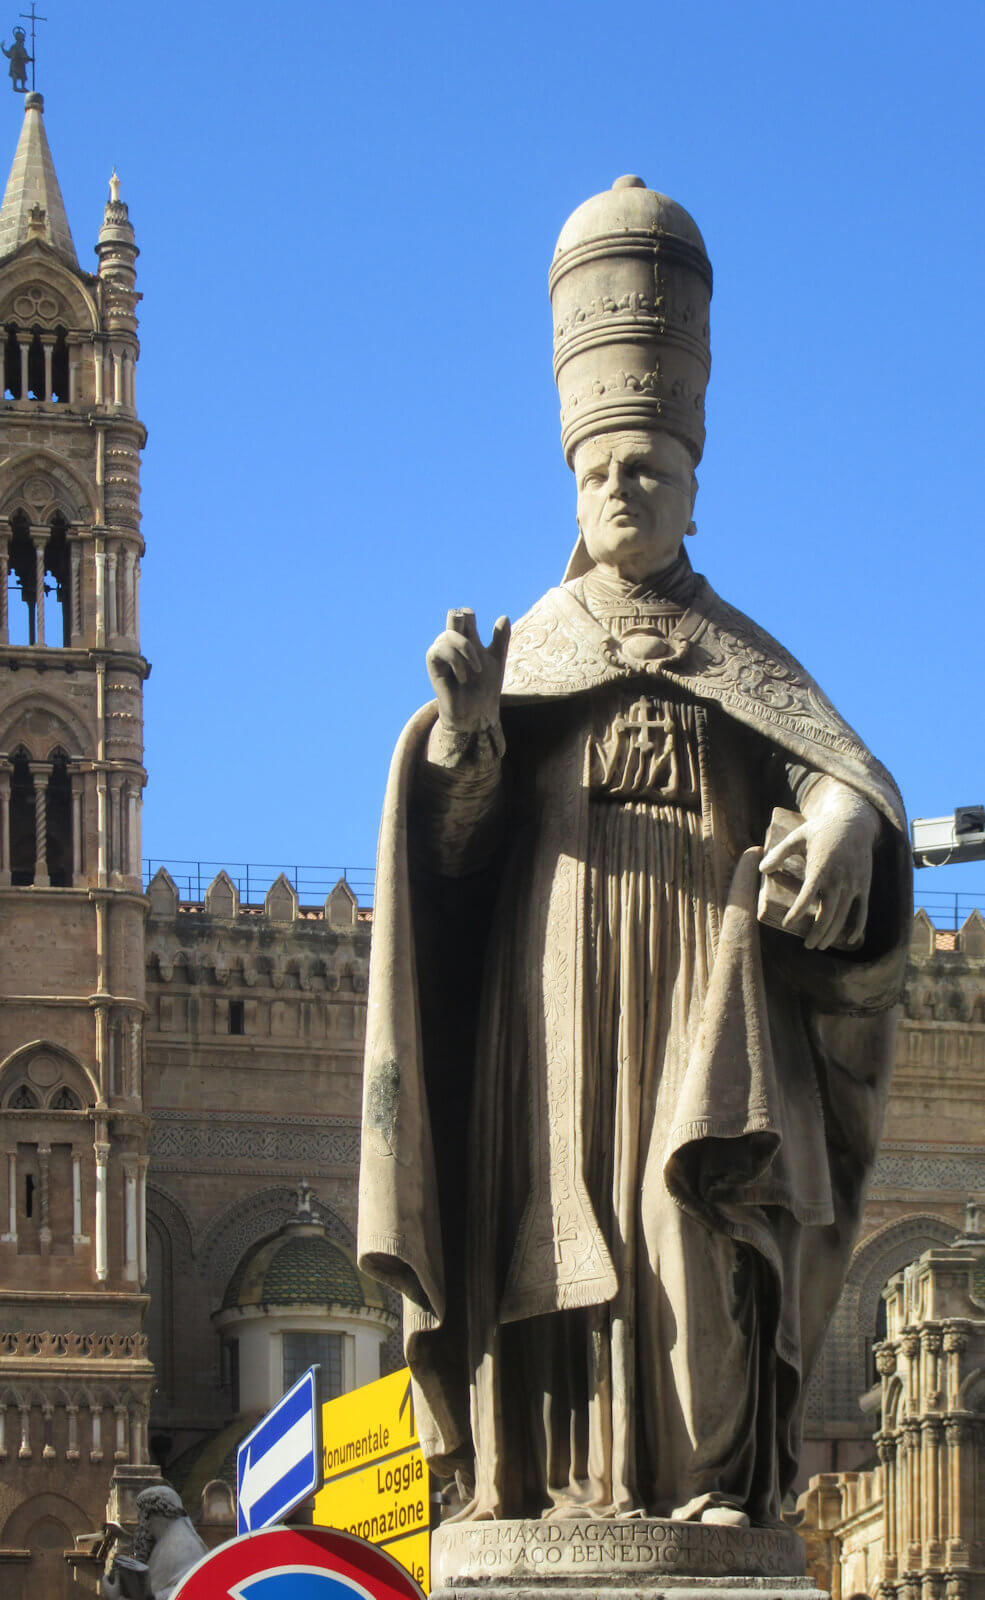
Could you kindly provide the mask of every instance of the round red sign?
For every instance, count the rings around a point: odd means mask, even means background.
[[[423,1592],[408,1572],[384,1551],[351,1534],[325,1528],[289,1528],[276,1526],[238,1537],[210,1552],[187,1574],[173,1594],[173,1600],[424,1600]]]

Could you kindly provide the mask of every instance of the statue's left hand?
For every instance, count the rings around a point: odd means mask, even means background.
[[[783,924],[794,924],[811,906],[816,906],[814,921],[804,939],[805,948],[825,949],[840,940],[857,947],[864,939],[873,867],[873,853],[881,825],[879,814],[861,795],[833,778],[825,777],[813,787],[803,806],[805,820],[764,856],[759,870],[764,873],[776,871],[790,855],[801,854],[807,859],[803,885]]]

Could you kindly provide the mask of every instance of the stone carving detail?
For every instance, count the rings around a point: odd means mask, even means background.
[[[965,1152],[930,1153],[917,1149],[905,1151],[883,1150],[877,1160],[873,1177],[873,1187],[881,1188],[925,1189],[944,1192],[953,1191],[963,1196],[969,1192],[985,1188],[985,1152],[969,1149]]]
[[[151,1148],[155,1171],[181,1170],[190,1165],[207,1164],[212,1171],[225,1170],[221,1162],[240,1161],[242,1170],[253,1171],[257,1162],[282,1162],[298,1168],[356,1167],[359,1155],[358,1124],[356,1120],[308,1118],[265,1118],[262,1125],[244,1119],[228,1123],[213,1117],[163,1112],[156,1115]]]
[[[108,1359],[147,1360],[148,1338],[141,1333],[129,1334],[88,1334],[40,1332],[30,1332],[22,1330],[0,1330],[0,1358],[70,1359]]]

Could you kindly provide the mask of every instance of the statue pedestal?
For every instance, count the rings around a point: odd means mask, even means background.
[[[828,1600],[804,1573],[806,1551],[794,1532],[653,1519],[608,1520],[579,1517],[556,1521],[521,1519],[445,1525],[432,1535],[432,1600],[474,1600],[480,1590],[484,1600],[542,1600],[550,1589],[570,1600],[597,1600],[601,1592],[665,1594],[677,1600]]]

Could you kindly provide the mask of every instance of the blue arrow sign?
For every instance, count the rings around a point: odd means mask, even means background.
[[[237,1524],[239,1533],[249,1533],[278,1521],[322,1485],[322,1459],[317,1381],[318,1367],[312,1367],[284,1396],[238,1447],[237,1458]]]

